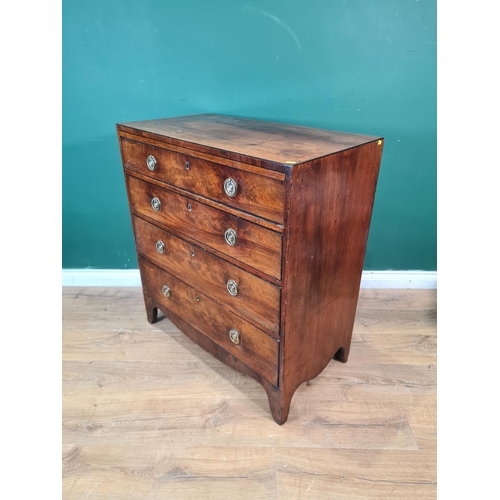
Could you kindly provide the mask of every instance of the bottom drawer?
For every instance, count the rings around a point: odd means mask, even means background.
[[[143,258],[139,258],[143,288],[158,304],[162,305],[192,325],[271,383],[277,386],[278,364],[278,342],[263,332],[241,318],[223,308],[213,301]]]

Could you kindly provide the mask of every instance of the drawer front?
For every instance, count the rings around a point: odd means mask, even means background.
[[[203,250],[140,218],[133,216],[132,219],[138,253],[143,255],[156,264],[182,279],[191,283],[235,310],[259,323],[262,327],[270,331],[277,336],[279,331],[280,288],[243,270],[238,267]]]
[[[282,235],[258,225],[155,185],[130,176],[126,176],[129,200],[132,209],[172,228],[200,242],[261,271],[277,279],[281,277],[281,257]]]
[[[179,316],[189,323],[274,385],[277,384],[278,342],[255,327],[222,307],[204,295],[200,294],[184,283],[144,259],[140,258],[139,262],[144,290],[158,303]],[[240,343],[233,342],[230,337],[231,331],[234,339]]]
[[[126,169],[132,170],[189,191],[272,221],[283,223],[284,217],[284,182],[254,173],[219,164],[209,161],[145,144],[128,140],[122,139],[122,146],[123,162]],[[147,160],[149,156],[153,157],[148,167]]]

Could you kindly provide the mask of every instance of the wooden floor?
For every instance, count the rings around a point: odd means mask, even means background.
[[[320,376],[299,388],[292,401],[288,422],[280,427],[272,420],[264,390],[257,382],[226,367],[190,341],[165,318],[154,325],[147,324],[140,288],[63,288],[63,499],[236,499],[428,499],[436,497],[436,292],[432,290],[362,290],[348,364],[332,361]]]

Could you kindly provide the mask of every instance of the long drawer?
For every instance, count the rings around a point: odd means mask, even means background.
[[[279,332],[280,288],[258,277],[253,275],[230,263],[138,217],[133,215],[132,219],[136,241],[137,251],[161,267],[204,291],[209,295],[216,298],[226,305],[256,322],[277,336]]]
[[[121,145],[124,164],[125,168],[173,185],[272,221],[283,223],[284,217],[284,185],[282,181],[251,172],[223,165],[217,163],[156,147],[149,144],[123,139]]]
[[[215,302],[187,285],[173,276],[144,259],[139,257],[140,270],[144,288],[157,303],[181,317],[271,383],[277,386],[278,362],[278,342],[240,317],[226,310]]]
[[[273,231],[189,198],[131,176],[126,175],[127,185],[130,205],[132,209],[157,221],[165,224],[199,242],[215,249],[265,273],[279,280],[281,276],[281,264],[282,234]]]

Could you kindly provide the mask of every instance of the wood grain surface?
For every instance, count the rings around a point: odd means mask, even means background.
[[[215,299],[234,312],[243,315],[257,326],[265,329],[275,336],[279,335],[280,288],[184,240],[140,218],[132,216],[132,221],[136,242],[137,252],[155,264],[180,277],[191,286]],[[227,284],[230,279],[237,284],[237,295],[233,296],[228,292]],[[164,245],[163,253],[159,253],[156,246],[159,241]]]
[[[348,359],[370,222],[382,150],[382,141],[376,141],[309,163],[296,166],[291,175],[289,195],[289,213],[284,235],[284,250],[282,306],[282,347],[280,351],[280,412],[278,422],[286,421],[290,402],[297,387],[304,382],[312,380],[325,368],[333,357],[343,362]]]
[[[221,350],[224,346],[213,331],[210,338],[216,345],[204,339],[199,322],[196,326],[184,316],[196,317],[197,306],[192,311],[180,305],[174,310],[169,308],[157,290],[151,291],[148,287],[154,276],[140,268],[148,323],[155,323],[159,309],[193,341],[225,363],[262,382],[268,396],[272,417],[280,425],[286,422],[294,392],[304,382],[310,382],[326,367],[332,358],[346,362],[349,354],[363,264],[383,145],[383,138],[349,134],[225,116],[205,114],[121,124],[117,127],[131,213],[211,252],[218,251],[225,260],[279,286],[281,291],[278,323],[271,326],[271,336],[279,335],[278,360],[265,370],[266,357],[260,356],[257,349],[246,353],[249,364],[237,352]],[[168,269],[181,281],[192,282],[183,269]],[[210,297],[224,308],[228,299],[208,293],[203,297]],[[137,248],[141,245],[143,236],[135,225],[134,232]],[[254,315],[250,321],[253,326],[261,327],[263,317]],[[150,240],[147,252],[139,251],[147,260],[153,247]],[[226,194],[229,180],[234,198]],[[221,161],[205,158],[214,152]],[[200,287],[189,285],[201,293],[205,291],[201,282]],[[227,333],[228,328],[218,323],[217,329]],[[228,163],[240,159],[242,168]],[[257,336],[252,336],[253,347],[257,347]],[[271,174],[283,175],[283,179],[274,179]],[[204,316],[203,321],[210,322],[210,316]]]
[[[139,258],[141,278],[147,290],[145,296],[146,302],[153,301],[147,306],[158,308],[165,314],[169,311],[180,317],[188,324],[195,328],[271,383],[277,385],[278,359],[278,342],[240,317],[228,311],[209,298],[142,258]],[[233,343],[229,335],[231,330],[236,330],[240,337],[239,343]],[[164,285],[169,287],[169,297],[165,296],[162,292]]]
[[[212,207],[129,175],[127,175],[126,180],[131,210],[151,218],[182,234],[232,257],[277,279],[281,279],[281,263],[282,235],[236,216]],[[237,233],[237,243],[231,247],[225,240],[224,235],[229,228]],[[151,205],[152,198],[159,198],[161,205],[160,211],[156,212]]]
[[[117,124],[117,130],[152,139],[160,138],[173,144],[219,156],[283,172],[293,167],[294,164],[308,161],[370,142],[382,138],[312,128],[215,114],[200,114],[195,115],[154,120],[147,120]]]
[[[307,386],[303,383],[294,394],[287,423],[278,427],[271,417],[266,394],[259,383],[225,365],[196,345],[164,317],[152,326],[146,322],[141,288],[63,288],[63,499],[282,499],[436,499],[436,296],[433,290],[361,290],[348,364],[333,361]]]
[[[150,177],[233,207],[279,223],[283,223],[284,213],[284,200],[285,192],[283,182],[237,168],[232,168],[224,165],[139,142],[122,139],[121,146],[124,167]],[[228,196],[224,190],[224,181],[229,178],[237,182],[237,191],[234,197]],[[157,162],[154,172],[149,170],[146,163],[146,159],[149,155],[153,155]],[[265,169],[260,169],[263,173],[267,173]]]

